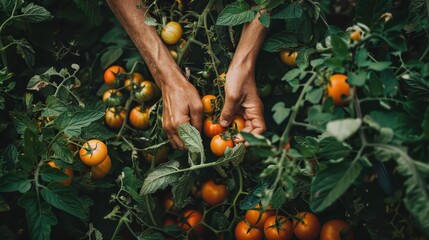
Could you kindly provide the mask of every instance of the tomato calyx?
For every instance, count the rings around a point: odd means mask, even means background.
[[[96,151],[98,147],[98,143],[95,143],[95,147],[92,147],[88,144],[87,143],[88,147],[82,146],[82,148],[86,150],[86,153],[81,156],[91,155],[89,156],[92,157],[94,152]]]

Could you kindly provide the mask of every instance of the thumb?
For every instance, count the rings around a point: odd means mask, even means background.
[[[228,127],[231,123],[233,120],[235,114],[236,106],[234,101],[230,99],[226,98],[228,99],[225,99],[225,103],[222,110],[219,121],[222,127]]]

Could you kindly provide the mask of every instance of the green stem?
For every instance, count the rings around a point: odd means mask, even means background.
[[[148,195],[145,196],[145,201],[146,205],[149,215],[150,218],[153,225],[157,225],[157,223],[155,219],[151,210],[153,208],[151,208],[149,200]]]
[[[131,87],[130,90],[130,96],[127,100],[125,106],[126,113],[124,119],[124,121],[117,135],[116,134],[116,139],[121,139],[124,130],[128,119],[129,111],[130,113],[131,104],[133,100],[133,87]],[[130,72],[130,76],[131,80],[132,80],[133,76],[134,73],[137,66],[138,62],[135,62]],[[132,83],[133,81],[130,82]]]
[[[121,218],[119,221],[118,225],[117,225],[113,234],[111,240],[114,240],[115,238],[118,234],[121,228],[123,223],[128,221],[128,218],[127,218],[130,214],[130,213],[128,210]]]

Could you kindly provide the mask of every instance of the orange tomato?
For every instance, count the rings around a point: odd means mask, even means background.
[[[204,202],[211,206],[217,205],[223,202],[224,202],[228,195],[228,190],[226,185],[224,184],[220,184],[216,183],[213,179],[208,180],[210,181],[205,182],[202,186],[202,191],[201,189],[202,194],[202,198]]]
[[[149,128],[150,124],[149,108],[145,108],[147,109],[143,112],[141,110],[141,106],[135,106],[130,112],[129,116],[129,120],[132,126],[138,129],[139,129],[143,130]]]
[[[139,87],[140,88],[135,91],[135,96],[138,102],[145,102],[150,101],[155,97],[156,87],[155,88],[155,83],[151,81],[146,80],[142,82],[141,82]]]
[[[111,107],[107,109],[105,115],[105,121],[108,126],[115,129],[120,128],[123,124],[125,118],[126,112],[124,109],[120,109],[113,107]]]
[[[224,155],[224,153],[227,147],[233,148],[234,144],[232,140],[228,139],[224,139],[221,135],[218,134],[213,137],[210,143],[210,148],[213,154],[218,157],[223,157]]]
[[[249,225],[245,220],[241,220],[236,226],[235,231],[235,239],[238,240],[262,240],[264,237],[263,231],[256,227]]]
[[[108,174],[111,168],[111,159],[109,155],[107,155],[107,156],[100,164],[91,167],[91,174],[92,172],[91,178],[94,179],[98,179],[102,178]]]
[[[99,164],[104,161],[104,160],[107,156],[108,152],[107,147],[103,142],[97,139],[93,139],[83,144],[83,145],[79,151],[79,154],[81,161],[85,164],[89,166],[95,166]]]
[[[298,54],[298,52],[297,51],[285,50],[281,50],[279,54],[281,59],[284,63],[290,67],[295,67],[297,66],[296,62],[296,58]]]
[[[212,118],[207,118],[204,120],[203,127],[203,131],[205,135],[209,138],[213,138],[214,136],[224,132],[226,131],[226,128],[222,127],[218,122],[215,123]]]
[[[161,39],[167,44],[171,44],[169,45],[175,44],[180,40],[182,36],[183,30],[182,26],[177,22],[173,21],[171,21],[164,26],[161,31]]]
[[[232,127],[238,131],[239,133],[245,126],[245,120],[242,116],[238,115],[235,115],[235,116],[232,123]]]
[[[203,216],[201,212],[195,209],[188,209],[183,212],[183,218],[178,220],[178,225],[184,232],[188,231],[192,228],[193,228],[192,232],[189,235],[190,239],[194,239],[196,234],[200,238],[204,236],[205,236],[205,229],[204,225],[199,224],[203,221]]]
[[[209,114],[213,113],[214,109],[214,107],[216,104],[216,96],[212,95],[206,95],[202,97],[203,108],[203,112],[207,114]]]
[[[173,50],[169,50],[170,53],[174,60],[177,60],[178,56],[178,55],[177,51]]]
[[[144,81],[144,77],[140,73],[136,72],[132,74],[132,80],[129,78],[127,78],[124,82],[124,87],[125,87],[129,90],[131,90],[131,88],[136,89],[140,84],[140,83]]]
[[[104,78],[104,82],[108,85],[112,85],[116,83],[116,75],[118,75],[120,73],[125,73],[125,69],[123,67],[116,65],[112,65],[114,66],[111,66],[105,70],[103,78]]]
[[[246,211],[245,219],[250,225],[255,226],[259,228],[263,227],[264,223],[266,220],[267,219],[275,214],[275,213],[269,205],[265,211],[261,209],[260,204],[258,204],[252,209],[250,209]]]
[[[292,238],[293,234],[293,228],[292,224],[286,217],[282,216],[271,216],[265,220],[263,230],[264,228],[264,234],[267,240],[288,240]]]
[[[342,74],[334,74],[330,77],[329,82],[328,89],[328,95],[333,99],[334,103],[336,106],[340,106],[348,103],[348,99],[344,99],[343,100],[343,95],[346,98],[350,96],[350,85],[346,82],[347,78],[347,76]]]
[[[69,177],[63,180],[62,180],[57,181],[65,185],[70,185],[73,179],[74,175],[74,174],[73,170],[69,168],[61,169],[60,166],[56,165],[54,161],[49,161],[48,164],[53,168],[59,169],[63,171],[66,175],[70,176]]]
[[[226,78],[226,72],[221,72],[223,73],[219,74],[218,78],[220,82],[225,82]]]
[[[361,39],[361,35],[362,35],[361,31],[357,30],[353,31],[350,35],[350,38],[354,41],[359,41]]]
[[[320,223],[317,217],[317,216],[312,213],[308,212],[300,212],[295,216],[297,217],[293,221],[294,230],[293,231],[296,237],[302,240],[312,240],[316,239],[320,232]]]
[[[352,232],[349,228],[349,224],[346,222],[342,220],[336,219],[332,219],[323,224],[322,229],[320,235],[320,240],[342,240],[340,239],[353,240],[354,236]],[[342,234],[344,234],[344,238],[340,238]],[[348,231],[349,229],[349,232],[345,232]]]

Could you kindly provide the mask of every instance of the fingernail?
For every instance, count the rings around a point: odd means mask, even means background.
[[[222,120],[220,123],[222,127],[227,127],[228,125],[228,124],[226,120]]]

